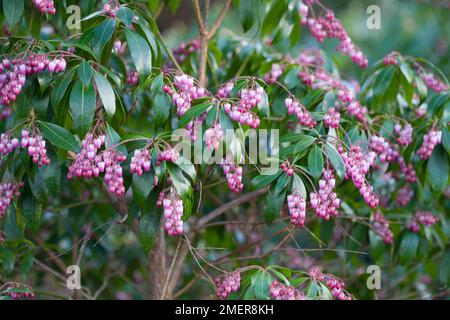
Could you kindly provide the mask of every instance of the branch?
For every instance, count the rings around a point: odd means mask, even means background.
[[[227,0],[227,1],[224,6],[218,17],[217,16],[216,21],[209,32],[208,37],[211,38],[214,36],[224,19],[229,9],[232,2],[232,0]]]
[[[193,0],[194,10],[195,16],[199,31],[200,35],[203,36],[207,35],[207,31],[204,26],[201,15],[201,12],[198,0]]]

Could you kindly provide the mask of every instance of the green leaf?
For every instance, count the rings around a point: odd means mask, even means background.
[[[280,175],[282,171],[280,170],[278,170],[278,172],[272,175],[261,175],[257,176],[252,179],[251,184],[252,189],[260,189],[266,186],[271,183],[280,176]]]
[[[261,0],[245,0],[243,1],[239,1],[238,11],[242,26],[244,30],[244,32],[247,32],[255,23],[259,16],[259,14],[258,14],[261,4]]]
[[[276,1],[272,1],[269,10],[265,16],[262,24],[261,31],[261,35],[266,35],[274,30],[279,24],[282,17],[288,10],[287,5],[289,1],[281,0]],[[253,10],[252,14],[255,15],[255,13]]]
[[[297,142],[295,146],[294,151],[296,153],[298,153],[304,150],[314,143],[316,140],[316,138],[307,135],[303,135],[298,139],[301,140]]]
[[[127,43],[130,49],[132,59],[135,66],[140,75],[143,76],[150,74],[152,67],[152,58],[151,60],[152,55],[151,50],[148,44],[144,38],[137,33],[126,29],[125,34],[127,41]]]
[[[51,92],[51,96],[50,100],[53,107],[54,107],[55,113],[56,113],[57,108],[60,101],[61,101],[65,94],[72,80],[73,76],[75,72],[75,68],[72,68],[56,80],[52,90]]]
[[[325,147],[325,151],[328,157],[328,159],[331,163],[336,171],[339,178],[343,179],[345,176],[346,172],[344,164],[342,158],[334,146],[329,143],[327,143]]]
[[[269,103],[267,94],[265,90],[263,90],[262,99],[260,103],[258,105],[258,110],[260,114],[266,117],[269,117],[270,115]]]
[[[265,200],[264,209],[263,207],[264,218],[267,223],[271,223],[278,217],[280,213],[281,207],[283,205],[286,195],[286,190],[288,189],[284,188],[278,195],[275,191],[276,187],[272,186],[266,196]]]
[[[442,129],[442,143],[447,152],[450,153],[450,131],[446,128],[448,127],[443,126]]]
[[[35,235],[38,231],[40,226],[41,217],[43,212],[43,204],[39,202],[30,194],[26,196],[25,195],[22,201],[22,205],[23,213],[25,220],[26,224],[32,231]]]
[[[107,19],[95,28],[93,38],[94,36],[93,44],[94,52],[96,52],[98,60],[99,59],[100,60],[104,49],[106,45],[110,40],[113,36],[116,24],[116,20],[114,19]]]
[[[307,199],[307,195],[306,188],[303,181],[302,180],[297,174],[294,174],[293,182],[292,187],[292,192],[295,190],[297,190],[302,198],[306,201]]]
[[[116,106],[115,94],[113,89],[109,81],[103,76],[97,72],[95,72],[94,77],[97,89],[98,92],[106,112],[109,117],[111,117],[115,114]]]
[[[207,101],[194,106],[193,106],[180,118],[178,126],[180,128],[184,128],[189,122],[198,117],[203,113],[211,106],[211,101]]]
[[[89,84],[91,80],[93,70],[89,63],[85,61],[84,61],[79,65],[78,70],[78,75],[79,79],[83,82],[84,85],[89,85]]]
[[[431,186],[434,190],[442,192],[446,188],[448,184],[449,170],[448,156],[444,149],[441,145],[437,145],[433,151],[429,161],[427,170],[428,174],[429,181]]]
[[[163,126],[164,124],[168,119],[170,115],[170,111],[171,107],[168,96],[165,94],[161,92],[159,92],[154,98],[154,110],[153,108],[154,114],[154,123],[156,128]]]
[[[134,14],[132,10],[127,7],[123,6],[120,6],[120,8],[117,12],[117,17],[125,24],[127,28],[130,28],[132,24]]]
[[[324,166],[324,162],[322,153],[320,148],[316,145],[315,145],[308,155],[308,166],[310,174],[315,178],[319,178],[321,176]]]
[[[65,150],[69,150],[73,151],[77,153],[79,152],[80,148],[78,143],[71,133],[65,129],[55,124],[41,121],[39,121],[38,126],[43,136],[47,139],[53,144]]]
[[[151,172],[144,172],[142,176],[137,176],[139,175],[135,174],[133,176],[132,184],[133,198],[138,204],[142,204],[147,197],[150,193],[154,186],[153,184],[154,180],[154,175],[153,171]]]
[[[401,71],[408,83],[412,83],[414,79],[414,76],[412,71],[408,64],[406,62],[402,62],[404,63],[401,63],[400,68]]]
[[[3,9],[7,23],[10,25],[16,24],[20,19],[22,15],[24,7],[24,0],[3,0]]]
[[[92,84],[86,86],[82,82],[78,80],[72,89],[70,97],[70,108],[73,121],[73,127],[80,135],[82,138],[88,132],[90,128],[95,114],[96,104],[96,95],[95,90]]]
[[[416,255],[419,243],[419,237],[415,233],[407,232],[403,237],[400,244],[399,251],[400,259],[402,263],[407,263],[411,261]]]

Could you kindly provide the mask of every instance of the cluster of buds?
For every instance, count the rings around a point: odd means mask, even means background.
[[[306,66],[320,66],[324,65],[325,61],[322,52],[317,48],[306,48],[301,51],[297,59],[300,64]]]
[[[125,193],[125,188],[124,184],[122,167],[120,166],[120,162],[126,161],[126,157],[122,153],[111,147],[102,152],[99,159],[96,159],[97,168],[98,168],[100,172],[105,172],[104,179],[109,191],[110,192],[119,196],[123,196]]]
[[[5,132],[7,133],[2,133],[0,136],[0,154],[4,155],[5,156],[13,151],[18,148],[19,144],[19,140],[16,138],[12,137],[11,132]]]
[[[300,122],[301,125],[311,128],[318,124],[308,111],[297,99],[287,98],[286,100],[285,98],[285,103],[287,110],[288,114],[292,115],[293,114],[297,117]]]
[[[417,153],[420,159],[424,160],[430,157],[435,146],[441,143],[442,133],[442,131],[432,129],[429,133],[425,134],[423,138],[423,142]]]
[[[302,293],[294,287],[280,283],[276,280],[274,280],[271,284],[269,290],[270,295],[273,299],[278,300],[306,300],[306,298],[303,293]]]
[[[224,84],[220,86],[217,92],[217,98],[228,98],[231,94],[231,92],[234,86],[234,82],[233,81],[229,81]]]
[[[403,186],[403,187],[399,189],[396,200],[396,203],[400,206],[405,206],[410,202],[414,195],[414,191],[411,187],[407,186]]]
[[[133,71],[128,71],[127,74],[127,78],[126,80],[127,84],[131,85],[132,86],[136,86],[138,84],[139,80],[139,73],[135,70]]]
[[[181,64],[186,61],[187,58],[194,52],[200,49],[200,41],[199,39],[195,39],[185,43],[181,43],[177,48],[173,50],[173,54],[176,60],[179,64]]]
[[[229,188],[231,192],[240,193],[243,189],[243,185],[242,180],[243,168],[237,164],[235,164],[233,158],[229,153],[222,161],[221,166],[224,173],[226,177],[227,183]]]
[[[389,223],[381,212],[377,211],[374,215],[373,224],[373,228],[375,232],[379,235],[386,244],[392,244],[393,240],[393,234],[391,230],[390,231]]]
[[[436,92],[441,92],[445,91],[449,89],[449,86],[445,83],[434,76],[432,73],[426,72],[421,69],[419,69],[419,74],[422,79],[425,83],[427,87],[428,87]]]
[[[394,127],[395,132],[398,136],[396,139],[399,144],[405,147],[412,143],[413,139],[412,137],[413,131],[413,130],[412,126],[408,123],[406,123],[402,128],[401,124],[397,123]]]
[[[173,103],[177,106],[177,115],[180,116],[184,115],[185,112],[191,108],[191,104],[192,100],[206,96],[206,92],[204,88],[198,87],[195,84],[194,78],[190,76],[183,74],[184,75],[175,76],[174,81],[174,85],[178,92],[174,93],[170,90],[165,89],[165,92],[172,95],[172,99]]]
[[[287,201],[291,220],[291,224],[295,226],[300,227],[304,226],[306,211],[306,203],[305,199],[302,198],[297,190],[294,190],[293,194],[287,196]]]
[[[169,148],[160,152],[157,160],[156,165],[160,165],[163,161],[166,161],[174,163],[178,160],[179,156],[179,153],[177,149],[170,147]]]
[[[93,133],[89,132],[85,137],[82,142],[81,149],[73,163],[69,167],[69,171],[67,177],[69,179],[82,177],[86,178],[99,177],[100,170],[96,164],[100,158],[98,154],[98,151],[102,146],[105,142],[105,135],[100,135],[95,138]]]
[[[340,20],[337,19],[332,10],[327,10],[325,15],[317,18],[311,18],[307,19],[308,12],[307,7],[303,5],[300,8],[299,12],[302,24],[308,24],[311,33],[314,38],[322,44],[325,38],[335,38],[339,40],[339,44],[337,48],[342,54],[347,54],[355,64],[363,68],[368,67],[368,60],[361,51],[352,41],[342,24]]]
[[[110,0],[103,6],[102,10],[103,14],[107,15],[113,18],[115,18],[117,15],[118,10],[120,9],[120,5],[117,1],[113,0]]]
[[[289,163],[285,162],[280,165],[280,166],[283,172],[289,176],[293,176],[294,172],[293,168],[292,167]]]
[[[374,135],[369,138],[369,144],[370,148],[376,152],[379,156],[382,163],[391,162],[395,161],[399,155],[398,151],[394,149],[393,148],[390,144],[384,137]]]
[[[363,197],[365,201],[370,207],[374,208],[379,204],[379,200],[377,196],[373,191],[373,187],[366,182],[365,177],[376,158],[376,152],[370,151],[367,153],[363,153],[362,149],[359,146],[353,145],[350,148],[349,152],[344,152],[342,146],[338,147],[338,151],[342,157],[346,171],[346,180],[351,178],[356,188],[358,188],[360,193]]]
[[[151,168],[151,157],[150,153],[148,149],[143,149],[141,150],[135,150],[130,163],[130,170],[131,174],[132,174],[136,173],[138,176],[142,176],[143,172],[149,172]]]
[[[330,127],[336,129],[338,128],[340,120],[340,113],[333,107],[329,109],[328,110],[326,114],[325,114],[323,119],[325,128],[326,127]]]
[[[248,110],[250,110],[260,103],[261,103],[263,97],[264,91],[265,90],[261,87],[259,85],[256,89],[248,88],[243,88],[240,92],[240,98],[239,105],[243,107]]]
[[[422,225],[425,227],[436,224],[439,220],[439,218],[435,216],[430,212],[424,211],[417,211],[414,215],[412,220],[408,223],[407,228],[416,233],[420,232],[420,225]]]
[[[323,174],[323,178],[319,180],[319,188],[318,192],[312,192],[310,195],[311,206],[315,211],[318,216],[328,221],[331,215],[335,217],[338,215],[338,209],[340,205],[340,200],[337,195],[333,190],[335,186],[335,179],[334,175],[331,170],[324,170]]]
[[[126,43],[127,42],[123,43],[118,39],[116,39],[113,44],[113,51],[115,54],[120,56],[121,55],[125,53],[126,47]]]
[[[2,218],[6,212],[10,205],[14,197],[16,197],[20,196],[20,188],[24,186],[23,182],[7,181],[5,182],[1,182],[0,185],[0,218]]]
[[[183,222],[182,218],[183,214],[183,203],[178,194],[172,189],[171,192],[167,194],[163,191],[159,194],[159,197],[156,206],[163,207],[163,211],[164,219],[165,220],[164,225],[166,230],[170,236],[175,236],[183,234]]]
[[[354,117],[360,122],[364,124],[368,121],[367,120],[366,117],[368,112],[367,107],[361,106],[361,104],[357,101],[352,101],[352,102],[348,104],[347,109],[348,114]]]
[[[329,277],[326,281],[327,286],[331,289],[331,292],[334,298],[334,299],[341,300],[352,300],[351,296],[350,296],[346,293],[344,289],[345,285],[343,281],[339,279],[337,279],[333,277]]]
[[[14,59],[11,61],[7,58],[3,59],[0,65],[0,90],[1,102],[6,105],[10,105],[10,103],[16,100],[17,95],[21,92],[22,88],[26,81],[26,76],[34,74],[38,72],[47,71],[54,73],[62,72],[65,71],[66,65],[66,61],[62,58],[55,58],[53,61],[48,59],[47,55],[31,53],[26,60],[20,59]]]
[[[56,13],[56,10],[54,6],[54,1],[52,0],[33,0],[33,4],[40,10],[42,14],[48,14],[46,13],[53,15]]]
[[[46,165],[50,164],[50,160],[47,156],[46,149],[46,143],[43,139],[42,136],[35,132],[33,132],[31,136],[28,130],[24,129],[21,133],[21,148],[28,148],[28,153],[34,163],[38,163],[39,166]]]
[[[240,287],[241,277],[240,272],[241,271],[237,270],[233,272],[228,274],[221,278],[222,277],[216,277],[215,281],[217,288],[216,292],[219,299],[225,300],[231,292],[233,292],[237,293]]]
[[[205,136],[206,146],[207,150],[218,149],[220,145],[220,143],[223,139],[224,134],[221,127],[219,123],[215,123],[211,128],[208,128],[205,132]]]
[[[6,289],[4,294],[14,300],[26,299],[30,299],[35,297],[35,293],[33,291],[29,286],[25,286],[21,284],[17,283],[9,283],[5,284]],[[22,289],[19,291],[23,291],[24,292],[20,292],[16,289]],[[13,291],[16,290],[17,292]]]
[[[399,156],[397,159],[397,163],[399,164],[400,170],[404,175],[405,176],[405,180],[410,183],[414,183],[417,182],[417,175],[415,171],[414,167],[411,163],[407,164],[402,156]]]
[[[243,125],[248,125],[253,128],[257,128],[258,127],[260,123],[260,119],[258,118],[256,114],[249,110],[245,107],[240,105],[232,105],[229,103],[225,103],[224,106],[224,111],[229,115],[232,120],[237,122]]]
[[[273,64],[272,64],[270,72],[265,75],[264,74],[264,79],[267,83],[272,84],[276,83],[278,79],[281,75],[283,73],[283,69],[281,65],[276,63],[275,63]]]
[[[386,55],[383,59],[384,66],[385,65],[397,65],[398,63],[398,53],[396,52],[390,52],[390,53]]]

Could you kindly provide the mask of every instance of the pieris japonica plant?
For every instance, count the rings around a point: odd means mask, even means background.
[[[123,1],[119,0],[98,1],[2,0],[0,73],[0,299],[58,298],[168,299],[185,298],[294,300],[423,297],[440,296],[448,284],[449,251],[448,244],[450,121],[449,83],[444,73],[425,58],[390,48],[371,61],[371,55],[353,36],[359,30],[350,30],[326,0]],[[194,31],[191,39],[177,43],[159,29],[180,6]],[[81,288],[73,291],[59,284],[72,264],[81,269]],[[370,288],[366,268],[376,264],[382,271],[376,293]],[[72,26],[68,23],[74,4],[81,19]]]

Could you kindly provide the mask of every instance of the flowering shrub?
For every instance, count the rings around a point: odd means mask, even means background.
[[[219,3],[217,17],[208,20],[210,8],[207,1],[191,1],[199,36],[169,49],[159,29],[159,16],[165,6],[176,13],[180,1],[89,1],[3,0],[3,32],[0,63],[0,230],[1,298],[23,299],[36,296],[32,288],[46,287],[42,272],[66,274],[66,267],[77,263],[83,271],[81,290],[67,292],[69,298],[165,298],[195,297],[292,300],[373,298],[373,293],[366,286],[365,267],[374,264],[383,267],[381,298],[398,297],[417,292],[414,284],[427,274],[433,280],[425,284],[428,295],[436,295],[448,282],[448,240],[450,123],[449,83],[444,74],[428,60],[392,51],[370,62],[363,45],[357,44],[336,13],[318,0],[288,1],[244,0]],[[64,28],[68,3],[79,3],[83,16],[78,33]],[[390,278],[414,270],[409,282],[393,289]],[[226,16],[240,20],[239,35],[223,26]],[[38,292],[62,292],[56,284]],[[29,284],[7,282],[15,275]],[[325,47],[336,42],[338,56]],[[300,37],[301,33],[311,36],[309,46]],[[28,15],[27,10],[38,10],[42,15]]]

